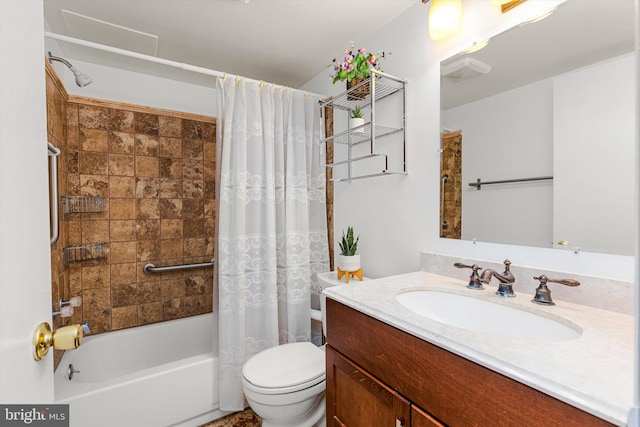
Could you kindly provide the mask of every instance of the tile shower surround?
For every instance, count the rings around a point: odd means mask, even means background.
[[[212,308],[212,272],[207,269],[149,275],[142,273],[142,266],[148,262],[158,265],[184,264],[207,261],[213,258],[215,153],[215,126],[211,123],[113,108],[105,108],[71,102],[67,105],[68,130],[67,195],[102,196],[107,198],[107,211],[101,214],[64,214],[64,220],[69,221],[69,244],[108,241],[109,259],[71,266],[70,293],[82,292],[84,320],[88,320],[96,333],[210,312]]]
[[[50,63],[45,60],[47,101],[47,121],[48,139],[62,151],[58,161],[59,195],[103,196],[107,198],[107,212],[63,215],[60,205],[60,239],[51,246],[52,288],[52,306],[56,308],[60,297],[83,296],[83,306],[70,318],[55,318],[53,328],[88,320],[94,334],[212,311],[212,269],[201,269],[147,276],[142,273],[142,265],[152,261],[156,266],[208,261],[212,258],[215,224],[215,118],[68,95]],[[62,259],[62,248],[75,244],[107,241],[108,259],[65,266]],[[333,184],[329,168],[327,174],[327,212],[330,258],[333,266]],[[329,108],[324,116],[327,135],[333,134],[333,111]],[[327,143],[327,163],[332,163],[333,145]],[[54,350],[54,366],[58,365],[63,352]]]
[[[54,319],[54,327],[88,320],[93,334],[210,312],[212,308],[212,270],[207,268],[150,275],[144,275],[142,268],[148,261],[158,266],[209,261],[214,255],[215,204],[214,197],[215,165],[215,122],[213,118],[78,97],[68,95],[47,62],[47,108],[49,140],[63,151],[58,161],[60,196],[101,196],[106,198],[107,210],[101,213],[60,214],[60,239],[52,248],[52,295],[55,308],[60,297],[82,296],[83,304],[70,319]],[[108,255],[105,259],[64,265],[61,250],[67,245],[106,241]]]

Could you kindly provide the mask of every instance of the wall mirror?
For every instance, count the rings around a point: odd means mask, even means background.
[[[634,254],[635,210],[635,124],[637,119],[634,44],[634,1],[566,0],[546,19],[517,26],[491,38],[487,46],[475,52],[462,52],[441,62],[441,104],[442,154],[440,182],[440,237],[624,255]]]

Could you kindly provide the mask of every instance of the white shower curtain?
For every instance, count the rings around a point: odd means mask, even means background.
[[[235,79],[218,79],[217,88],[219,102],[217,152],[217,229],[216,276],[217,299],[214,303],[219,318],[219,377],[220,409],[224,411],[243,410],[246,404],[242,388],[242,365],[249,357],[263,350],[283,343],[310,340],[310,292],[316,281],[316,275],[329,269],[325,199],[325,176],[320,142],[321,131],[318,99],[287,88]]]

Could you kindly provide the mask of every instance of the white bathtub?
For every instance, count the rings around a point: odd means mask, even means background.
[[[217,359],[213,352],[213,314],[207,314],[87,337],[79,348],[65,353],[54,377],[56,403],[70,403],[70,427],[130,426],[141,427],[178,426],[195,426],[224,415],[218,410],[217,375]],[[67,375],[69,364],[79,371],[69,382]]]

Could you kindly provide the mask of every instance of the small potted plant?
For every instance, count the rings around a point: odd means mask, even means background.
[[[354,234],[353,227],[349,226],[347,229],[346,235],[343,229],[342,239],[339,243],[341,253],[338,257],[337,263],[340,270],[350,272],[354,272],[360,269],[360,256],[357,252],[357,247],[359,240],[359,236],[354,239]]]
[[[365,122],[364,118],[363,118],[361,109],[359,105],[356,105],[353,110],[351,110],[349,121],[349,129],[353,129],[361,127],[353,132],[356,133],[360,133],[360,134],[364,133],[364,127],[362,127]]]

